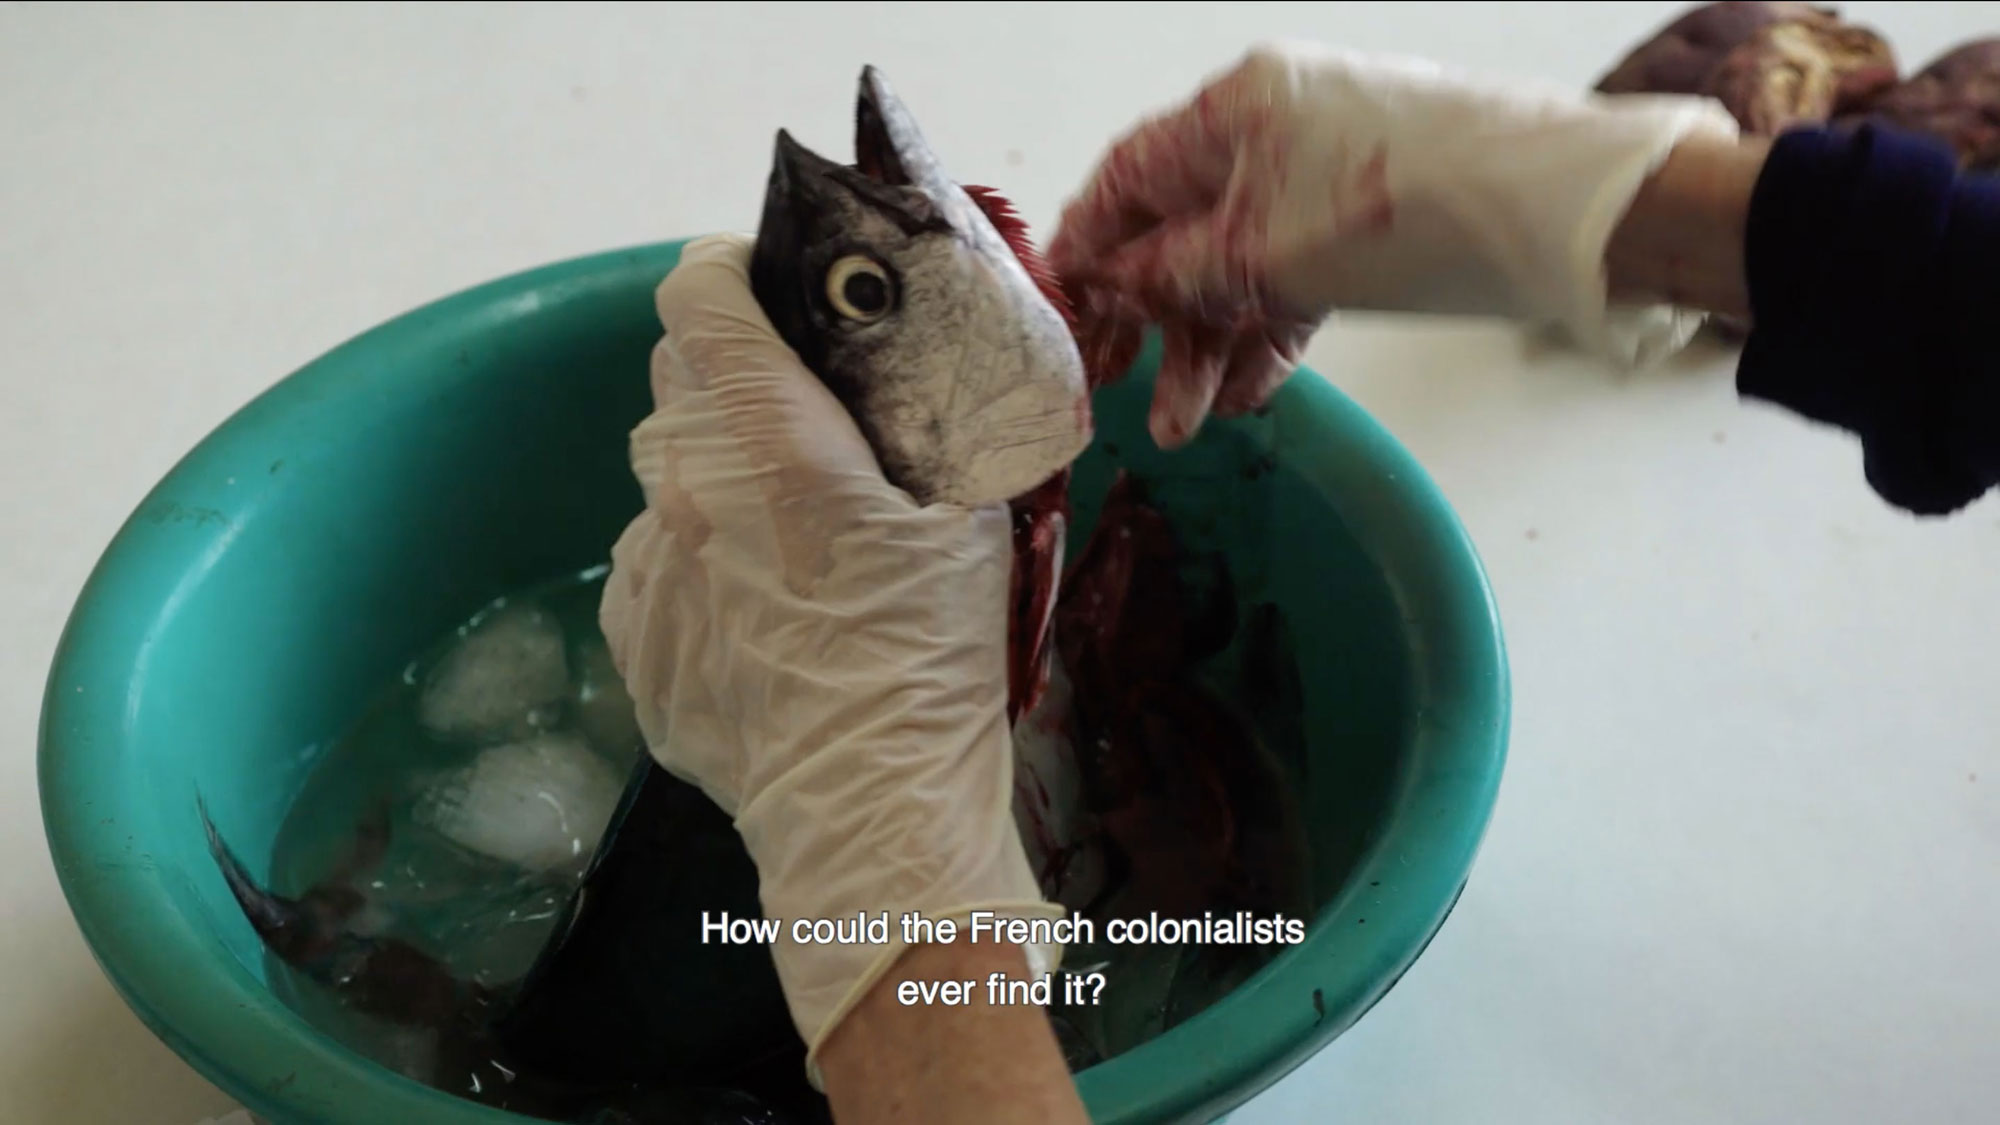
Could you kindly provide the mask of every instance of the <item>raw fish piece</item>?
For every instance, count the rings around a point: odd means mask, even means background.
[[[462,847],[534,871],[579,870],[587,864],[620,800],[624,777],[577,734],[545,734],[482,751],[471,765],[448,776],[420,800],[419,820]]]
[[[502,605],[485,618],[468,625],[466,638],[444,656],[430,674],[418,703],[420,723],[433,734],[447,739],[486,742],[519,738],[554,723],[556,707],[571,688],[564,636],[559,621],[536,605]]]

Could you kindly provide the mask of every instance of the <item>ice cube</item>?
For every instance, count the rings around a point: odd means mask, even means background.
[[[639,752],[643,737],[637,721],[634,702],[627,691],[606,644],[600,635],[592,633],[580,647],[576,657],[575,712],[577,725],[591,740],[598,750],[626,762]]]
[[[504,605],[470,627],[464,639],[444,655],[427,679],[419,703],[419,721],[434,735],[457,740],[488,741],[522,737],[539,728],[554,724],[554,711],[570,688],[564,634],[556,618],[535,604]]]
[[[470,765],[448,775],[420,798],[416,814],[421,822],[466,849],[532,871],[580,870],[588,863],[622,795],[623,773],[591,748],[581,734],[543,733],[525,740],[485,749]]]

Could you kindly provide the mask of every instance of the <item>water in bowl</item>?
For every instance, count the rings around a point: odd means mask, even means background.
[[[502,1005],[551,940],[645,749],[632,710],[595,620],[605,569],[601,567],[493,601],[402,670],[310,773],[277,834],[271,861],[272,887],[283,893],[338,882],[362,898],[347,926],[368,939],[398,939],[442,963],[454,978],[486,988]],[[271,957],[267,968],[275,991],[310,1021],[357,1052],[414,1080],[482,1102],[542,1116],[578,1101],[574,1093],[521,1074],[478,1044],[452,1041],[455,1029],[393,1024],[370,1015],[341,987],[330,988]]]
[[[336,879],[359,891],[363,904],[349,924],[369,937],[401,939],[492,994],[500,1011],[555,934],[645,750],[627,697],[595,621],[606,568],[600,567],[496,600],[408,665],[315,767],[280,828],[272,859],[272,886],[284,894]],[[362,1056],[414,1080],[478,1102],[555,1120],[600,1123],[636,1120],[758,1125],[828,1119],[823,1099],[800,1082],[794,1063],[762,1069],[767,1088],[683,1090],[583,1089],[553,1079],[449,1028],[396,1026],[360,1011],[341,988],[328,988],[270,957],[273,990],[312,1023]],[[1099,944],[1069,946],[1062,971],[1095,980],[1049,1010],[1070,1066],[1078,1071],[1130,1050],[1208,1006],[1268,961],[1275,948]],[[1256,699],[1259,734],[1287,762],[1300,760],[1296,688],[1271,669],[1291,667],[1281,621],[1265,606],[1206,678],[1227,697]],[[356,869],[357,842],[375,845]]]

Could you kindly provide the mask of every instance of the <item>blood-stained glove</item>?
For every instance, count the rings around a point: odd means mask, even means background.
[[[1063,214],[1048,257],[1079,303],[1086,356],[1094,371],[1122,370],[1134,355],[1144,322],[1162,325],[1166,347],[1150,424],[1163,448],[1184,442],[1211,409],[1228,415],[1259,407],[1292,370],[1311,333],[1336,308],[1496,316],[1564,329],[1579,345],[1639,364],[1685,345],[1700,318],[1668,307],[1608,308],[1604,249],[1638,189],[1680,140],[1699,129],[1734,138],[1737,124],[1716,102],[1686,97],[1599,97],[1526,83],[1476,79],[1428,62],[1299,44],[1259,47],[1181,107],[1143,123],[1114,145]]]
[[[775,333],[748,286],[749,239],[720,235],[693,243],[656,293],[666,335],[653,356],[654,412],[631,433],[631,460],[647,505],[615,544],[599,620],[653,755],[668,771],[698,786],[733,818],[758,869],[765,916],[783,921],[773,958],[817,1083],[818,1047],[902,951],[900,919],[905,912],[964,923],[974,909],[1010,918],[1060,918],[1063,909],[1042,899],[1011,812],[1013,758],[1007,715],[1006,627],[1012,551],[1007,507],[919,506],[887,481],[854,421]],[[801,944],[793,939],[793,920],[873,918],[888,912],[890,945]],[[1029,970],[1036,977],[1056,967],[1060,946],[1027,946]]]

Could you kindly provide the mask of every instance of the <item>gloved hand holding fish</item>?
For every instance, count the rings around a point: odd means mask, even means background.
[[[695,782],[733,819],[757,865],[765,915],[786,921],[916,913],[966,924],[973,908],[1020,916],[1050,916],[1012,820],[1006,665],[1009,586],[1015,560],[1005,505],[920,504],[885,480],[854,422],[773,331],[751,295],[751,243],[724,237],[692,244],[658,296],[667,335],[655,356],[656,410],[633,434],[633,461],[649,505],[615,547],[601,621],[652,751],[669,770]],[[800,944],[784,936],[772,951],[801,1035],[814,1047],[903,946]],[[1054,969],[1059,949],[1029,946],[1032,973]],[[819,276],[854,278],[854,268],[830,262]],[[1079,433],[1067,401],[1056,424]],[[826,302],[845,300],[835,279]]]

